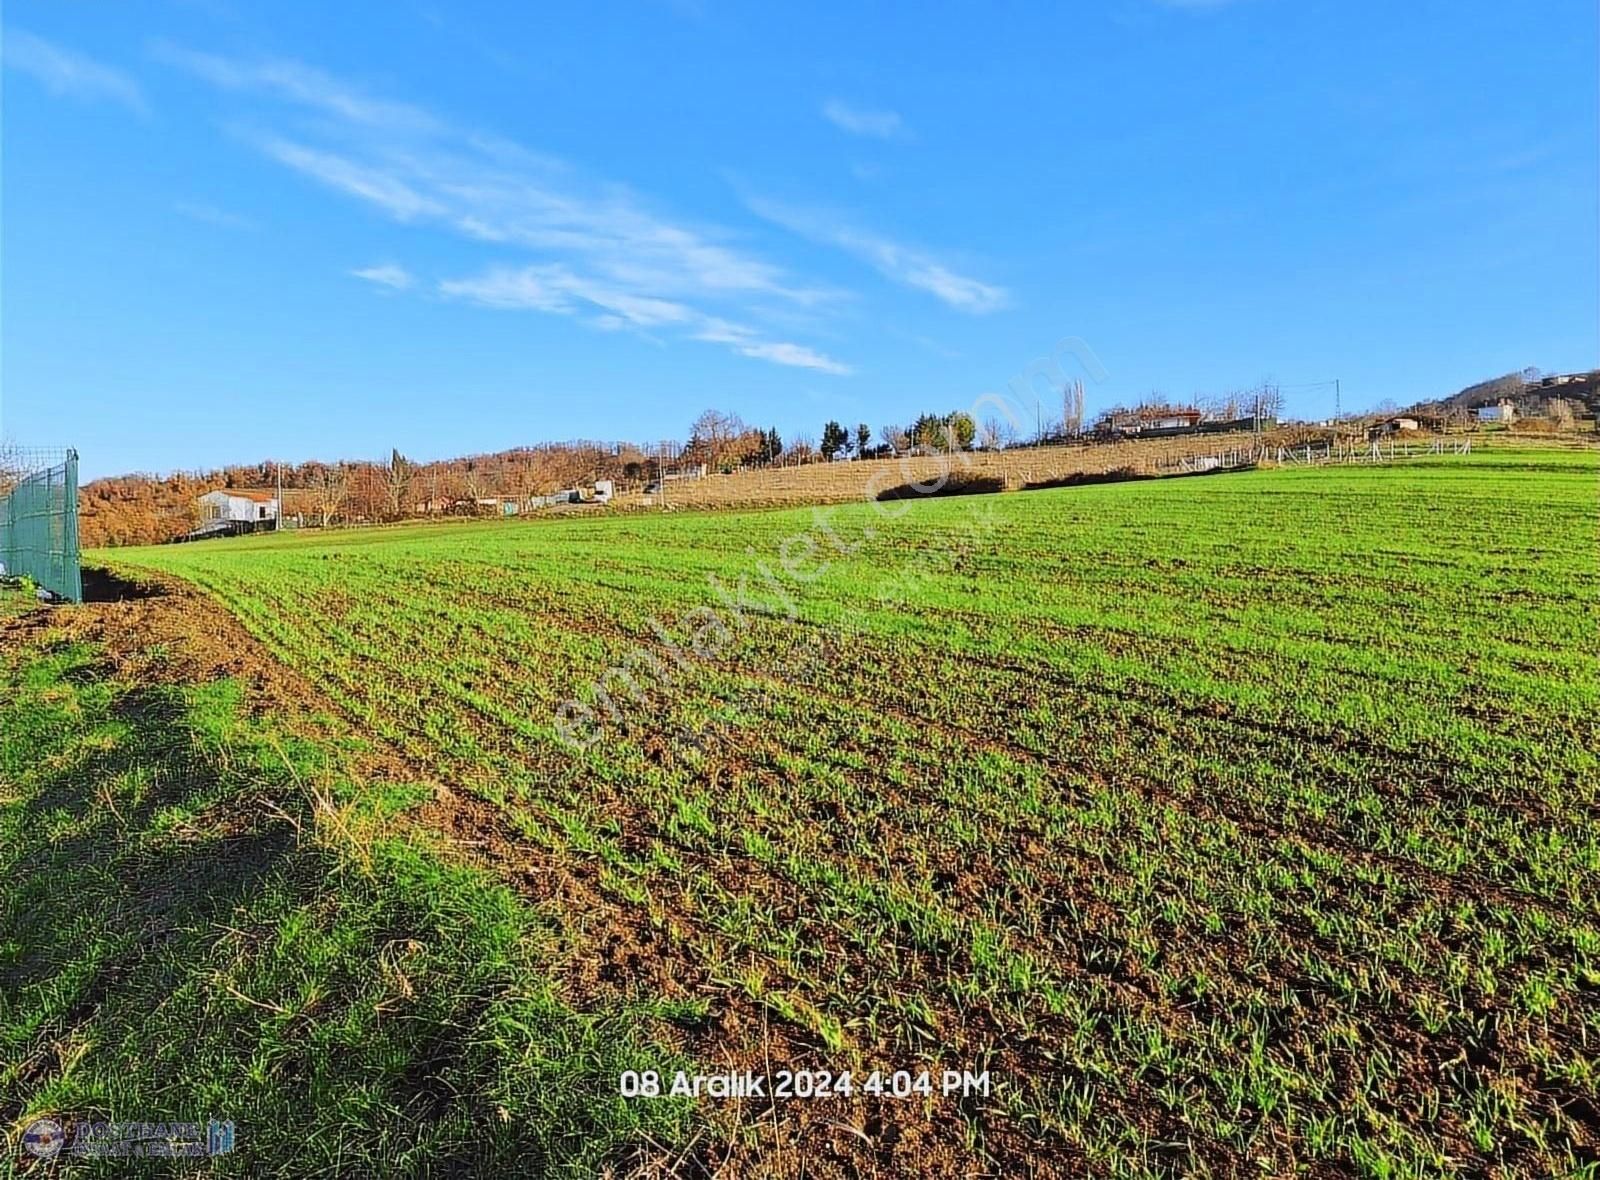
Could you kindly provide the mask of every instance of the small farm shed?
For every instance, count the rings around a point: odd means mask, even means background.
[[[474,502],[477,508],[484,509],[507,516],[519,515],[521,507],[521,501],[513,497],[477,497]]]
[[[264,522],[276,522],[279,514],[279,503],[271,493],[229,489],[207,492],[196,500],[202,525],[220,522],[250,523],[258,526]]]
[[[1369,432],[1371,437],[1387,436],[1400,433],[1417,431],[1422,427],[1418,418],[1407,416],[1401,416],[1388,419],[1380,423]]]
[[[1477,417],[1480,422],[1499,422],[1509,424],[1515,420],[1515,407],[1509,400],[1503,400],[1494,405],[1482,406],[1477,409]]]

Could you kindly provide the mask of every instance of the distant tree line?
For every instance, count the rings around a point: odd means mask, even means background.
[[[134,474],[93,480],[79,489],[80,542],[86,547],[162,543],[182,536],[198,523],[197,498],[212,490],[284,491],[284,516],[306,525],[383,522],[425,515],[467,515],[497,513],[503,500],[525,505],[557,491],[608,477],[622,483],[643,479],[650,460],[646,450],[635,445],[579,441],[542,445],[434,462],[415,462],[394,449],[386,461],[364,460],[287,464],[267,462],[161,476]]]
[[[507,501],[525,508],[558,491],[609,478],[621,488],[642,487],[665,474],[702,466],[708,472],[728,472],[771,466],[1069,442],[1101,431],[1120,414],[1179,409],[1155,393],[1134,407],[1114,406],[1086,424],[1082,383],[1074,382],[1062,391],[1061,414],[1045,416],[1038,406],[1031,424],[1006,411],[990,414],[980,424],[969,412],[924,411],[905,424],[823,422],[819,437],[800,430],[786,439],[776,427],[751,426],[734,412],[707,408],[690,423],[687,441],[640,444],[576,440],[430,462],[413,461],[396,449],[384,460],[235,465],[205,472],[182,472],[163,477],[135,474],[92,481],[80,490],[80,531],[85,546],[155,543],[179,537],[196,525],[197,497],[214,489],[284,490],[284,514],[298,523],[316,525],[389,521],[424,515],[498,513]],[[1251,414],[1280,415],[1283,401],[1275,386],[1267,385],[1197,400],[1186,406],[1213,418],[1236,419]]]

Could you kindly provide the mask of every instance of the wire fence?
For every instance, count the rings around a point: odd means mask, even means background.
[[[1340,463],[1377,463],[1428,455],[1471,455],[1471,439],[1436,439],[1400,443],[1390,438],[1362,441],[1346,440],[1290,445],[1279,445],[1256,441],[1210,453],[1165,458],[1157,464],[1157,472],[1193,473],[1244,468],[1263,462],[1275,463],[1283,466]]]
[[[26,448],[11,444],[0,444],[0,574],[14,578],[28,578],[55,597],[76,603],[82,599],[77,503],[77,452],[69,448]]]

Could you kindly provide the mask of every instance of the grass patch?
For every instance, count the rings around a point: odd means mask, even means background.
[[[236,1122],[237,1150],[207,1166],[236,1175],[588,1174],[681,1135],[686,1111],[680,1103],[627,1104],[615,1095],[619,1071],[664,1060],[631,1012],[577,1012],[552,991],[545,968],[553,933],[523,903],[480,871],[448,863],[424,844],[388,830],[384,812],[410,803],[406,790],[372,791],[328,824],[328,799],[356,797],[336,783],[316,798],[302,784],[329,782],[318,753],[273,730],[269,719],[243,716],[235,683],[127,686],[112,679],[94,649],[76,645],[8,650],[0,657],[0,1046],[0,1116],[15,1138],[30,1119],[101,1120]],[[129,1165],[112,1159],[85,1169],[120,1174]]]

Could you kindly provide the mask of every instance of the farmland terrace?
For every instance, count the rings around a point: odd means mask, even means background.
[[[63,1110],[227,1094],[261,1171],[466,1166],[830,1175],[1591,1175],[1600,1153],[1600,796],[1596,451],[1509,448],[1388,466],[1291,469],[822,509],[407,527],[104,553],[111,603],[28,614],[4,627],[4,873],[21,887],[0,904],[0,1060],[0,1097],[51,1092]],[[988,1070],[992,1095],[737,1102],[619,1100],[620,1069],[719,1068],[911,1069]],[[79,957],[97,897],[133,924],[133,942]],[[201,1030],[195,1054],[118,1054],[162,1025]],[[72,898],[77,942],[39,932],[28,917]]]
[[[953,457],[926,455],[746,469],[724,475],[714,472],[701,479],[672,479],[667,482],[666,503],[677,508],[732,508],[857,502],[915,492],[916,484],[926,487],[948,476],[948,481],[972,491],[1013,491],[1057,485],[1115,474],[1148,475],[1180,458],[1214,453],[1251,440],[1247,431],[1112,442],[1087,441],[1080,445],[1062,445],[965,452]]]

